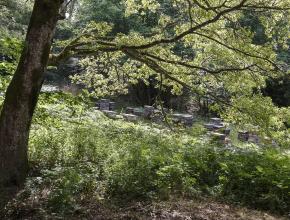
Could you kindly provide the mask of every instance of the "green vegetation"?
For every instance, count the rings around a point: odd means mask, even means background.
[[[185,209],[203,204],[239,207],[285,216],[290,214],[290,77],[289,0],[233,0],[229,1],[205,0],[64,0],[36,1],[31,21],[41,18],[40,24],[30,23],[30,31],[24,39],[33,5],[32,0],[0,0],[0,219],[98,219],[96,212],[106,210],[108,219],[142,219],[139,215],[121,218],[128,207],[149,206],[150,210],[160,206],[179,203]],[[97,100],[104,97],[118,101],[118,111],[124,112],[123,107],[151,105],[162,107],[162,115],[166,107],[171,112],[183,111],[202,119],[191,127],[174,124],[170,118],[164,124],[145,119],[134,123],[121,119],[110,119],[95,108]],[[206,120],[203,116],[221,117],[226,126],[217,131],[224,133],[227,126],[231,128],[231,134],[223,142],[212,137],[203,125]],[[258,144],[237,141],[237,133],[243,129],[262,141]],[[59,92],[41,92],[42,80],[47,85],[61,87]],[[261,219],[246,215],[240,218],[232,214],[228,219]],[[7,203],[5,196],[7,192],[14,198]],[[73,88],[78,88],[72,94],[64,92]],[[207,214],[204,219],[217,219]],[[30,167],[26,167],[27,155]],[[2,203],[7,206],[2,211]],[[21,53],[24,44],[26,49]],[[54,27],[55,35],[52,40]]]
[[[86,204],[90,201],[101,203],[112,201],[124,205],[133,201],[154,201],[167,200],[172,197],[185,198],[194,198],[204,196],[209,196],[220,200],[232,202],[254,208],[263,209],[282,214],[286,214],[289,209],[290,156],[288,151],[266,147],[261,148],[255,145],[245,144],[239,147],[226,147],[207,139],[203,138],[204,133],[199,126],[187,130],[172,132],[158,125],[141,123],[135,124],[119,120],[112,120],[107,118],[99,111],[92,112],[79,100],[68,95],[54,94],[44,94],[41,98],[32,129],[29,148],[31,170],[29,179],[26,184],[25,190],[8,209],[8,213],[13,216],[31,205],[43,209],[47,215],[55,213],[60,216],[76,213],[84,214],[87,210]]]

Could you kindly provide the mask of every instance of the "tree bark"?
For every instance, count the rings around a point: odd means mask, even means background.
[[[24,182],[28,169],[28,146],[29,132],[33,114],[38,98],[43,81],[44,73],[48,60],[53,36],[60,10],[63,0],[35,0],[35,2],[26,37],[24,47],[17,69],[7,90],[0,118],[0,189],[6,187],[21,186]]]

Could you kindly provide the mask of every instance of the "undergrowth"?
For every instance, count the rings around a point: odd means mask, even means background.
[[[63,214],[77,211],[85,212],[84,204],[89,200],[100,202],[109,200],[125,202],[147,200],[166,200],[174,196],[192,198],[198,196],[208,196],[278,213],[286,214],[290,207],[289,191],[290,175],[290,155],[284,150],[275,149],[268,147],[260,148],[254,145],[245,145],[241,147],[226,146],[204,139],[200,130],[196,128],[187,131],[173,132],[155,125],[129,123],[121,120],[113,120],[105,118],[100,112],[87,111],[85,106],[76,108],[73,102],[69,108],[58,102],[39,106],[31,133],[29,153],[30,157],[31,173],[25,189],[18,199],[20,201],[29,201],[47,212]],[[11,208],[11,212],[17,212],[16,208]],[[13,204],[15,207],[20,204]]]

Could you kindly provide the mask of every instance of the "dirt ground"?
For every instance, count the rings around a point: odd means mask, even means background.
[[[57,219],[80,220],[88,219],[89,220],[285,220],[290,218],[277,216],[268,213],[235,206],[218,202],[206,199],[203,200],[199,199],[197,200],[181,200],[166,202],[146,203],[136,203],[120,208],[119,206],[107,204],[97,204],[93,202],[87,202],[85,210],[77,210],[69,215],[64,216],[60,216],[56,214],[47,212],[41,208],[31,207],[26,206],[20,207],[10,215],[3,218],[4,219],[38,220],[45,219],[52,220]]]
[[[99,214],[96,212],[91,213],[83,219],[94,219],[115,220],[119,219],[126,220],[190,220],[259,220],[286,220],[286,217],[278,217],[267,213],[233,206],[212,201],[201,201],[185,200],[183,201],[175,201],[159,203],[155,203],[146,205],[140,203],[129,207],[117,210],[113,213],[107,212]]]

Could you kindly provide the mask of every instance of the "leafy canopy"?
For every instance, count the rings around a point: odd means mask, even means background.
[[[108,18],[100,19],[104,22],[90,21],[76,33],[75,39],[62,42],[63,48],[61,53],[51,55],[50,64],[54,65],[69,56],[85,56],[81,63],[85,72],[72,78],[75,82],[86,85],[94,96],[114,95],[120,93],[126,93],[129,85],[143,79],[148,85],[150,78],[154,77],[159,81],[158,88],[162,89],[170,87],[173,94],[181,94],[186,90],[205,98],[213,100],[219,104],[215,107],[229,118],[238,123],[244,118],[240,114],[259,114],[250,116],[251,120],[243,121],[258,126],[264,130],[285,130],[285,124],[287,120],[281,112],[288,112],[289,109],[280,110],[271,104],[271,100],[262,96],[261,90],[265,87],[267,79],[273,79],[289,73],[289,69],[282,60],[277,58],[276,48],[288,48],[287,40],[289,36],[289,21],[289,11],[290,5],[288,1],[233,0],[229,1],[213,0],[202,1],[196,0],[178,0],[173,1],[151,0],[125,0],[121,2],[107,1],[120,13],[122,18],[131,19],[137,18],[149,22],[146,29],[142,31],[132,27],[128,33],[115,31],[121,29],[113,25]],[[250,23],[247,25],[246,17],[251,15],[257,22],[257,28]],[[261,42],[257,41],[257,34],[252,31],[260,29],[260,36]],[[87,1],[92,5],[101,6],[100,1]],[[279,138],[289,140],[286,130]],[[264,111],[264,103],[268,103],[269,110]],[[271,112],[279,115],[274,119]],[[260,109],[251,112],[252,108]],[[264,120],[257,120],[260,116]]]

